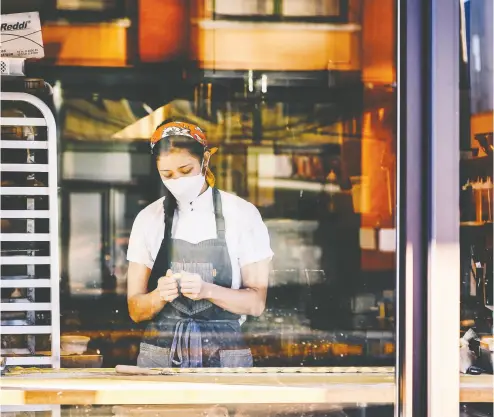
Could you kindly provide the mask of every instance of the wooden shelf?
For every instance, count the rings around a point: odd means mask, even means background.
[[[28,301],[22,302],[4,302],[0,303],[0,307],[2,312],[17,312],[38,311],[51,311],[51,303],[39,303]]]
[[[468,221],[463,221],[465,222],[460,222],[460,226],[463,227],[476,227],[493,226],[493,222],[491,221],[482,222]]]
[[[33,334],[31,335],[47,334],[47,335],[52,333],[52,326],[48,325],[9,325],[0,327],[0,332],[5,335],[7,334],[12,335],[18,335]]]
[[[33,366],[38,365],[52,365],[53,360],[52,360],[51,356],[35,356],[29,355],[31,356],[19,356],[9,357],[8,360],[9,365],[16,366],[25,366],[29,365]]]
[[[51,284],[51,279],[35,278],[29,278],[29,276],[25,276],[25,278],[21,277],[16,279],[15,277],[2,277],[0,284],[0,288],[50,288]]]

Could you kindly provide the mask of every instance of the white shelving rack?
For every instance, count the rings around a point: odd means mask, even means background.
[[[11,150],[26,150],[26,163],[5,163],[5,156],[0,166],[1,175],[8,173],[19,173],[27,176],[42,172],[48,183],[36,186],[0,186],[0,193],[2,200],[7,196],[17,196],[26,207],[20,210],[3,209],[3,200],[0,215],[1,220],[12,221],[25,225],[25,233],[0,233],[2,249],[0,257],[0,266],[25,266],[26,275],[11,276],[2,274],[0,284],[2,289],[23,290],[26,296],[20,298],[2,299],[0,305],[0,313],[9,312],[25,312],[26,321],[13,320],[13,324],[2,319],[0,331],[1,335],[25,335],[26,347],[7,350],[2,348],[2,358],[6,358],[6,366],[50,366],[54,368],[60,368],[60,343],[59,260],[57,146],[56,123],[52,112],[42,100],[33,95],[20,92],[1,92],[2,107],[6,102],[22,102],[31,106],[43,117],[1,117],[0,125],[20,128],[33,127],[46,130],[46,140],[35,140],[34,136],[18,140],[2,137],[0,141],[1,153]],[[36,251],[27,249],[22,256],[3,249],[13,241],[25,246],[27,242],[47,242],[49,256],[36,256]],[[51,350],[49,354],[37,352],[35,339],[41,335],[49,335],[51,339]],[[49,289],[50,297],[49,302],[36,302],[36,290],[42,288]],[[50,324],[36,325],[36,312],[50,312]],[[48,219],[48,232],[38,233],[34,225],[38,219]],[[45,196],[48,200],[48,209],[36,210],[36,196]],[[30,156],[29,149],[48,153],[41,164]],[[49,276],[40,276],[36,271],[39,264],[49,266]]]

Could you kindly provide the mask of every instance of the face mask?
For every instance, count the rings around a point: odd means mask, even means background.
[[[189,203],[195,199],[199,194],[205,182],[205,177],[201,174],[193,176],[180,177],[176,179],[167,179],[169,180],[162,179],[163,183],[171,193],[175,197],[179,203],[185,204]]]

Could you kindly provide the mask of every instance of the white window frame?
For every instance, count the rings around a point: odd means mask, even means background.
[[[397,315],[398,319],[397,334],[398,345],[396,374],[397,396],[395,403],[395,415],[410,417],[459,416],[460,404],[459,343],[460,299],[459,204],[459,17],[460,1],[442,0],[399,0],[398,5],[398,117],[399,137],[398,192],[401,196],[398,219]]]

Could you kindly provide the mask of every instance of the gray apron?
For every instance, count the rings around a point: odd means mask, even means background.
[[[147,325],[136,365],[143,367],[253,367],[252,355],[241,334],[239,322],[240,316],[227,311],[206,300],[191,300],[180,294],[173,302],[167,303],[161,312]],[[199,274],[204,281],[228,288],[232,286],[232,267],[225,237],[225,221],[223,216],[221,198],[219,190],[212,188],[217,235],[217,239],[211,239],[195,244],[178,239],[171,239],[170,247],[163,242],[157,255],[149,280],[154,283],[170,269],[174,272],[184,271]],[[166,250],[170,250],[170,265],[164,265]]]

